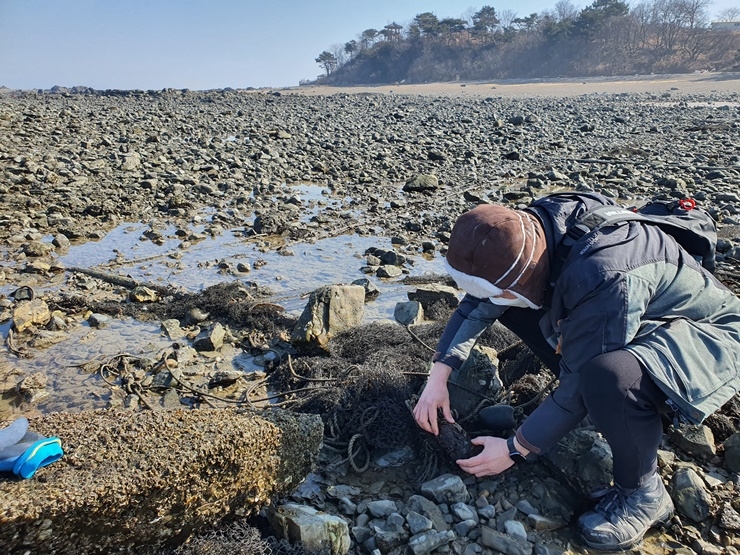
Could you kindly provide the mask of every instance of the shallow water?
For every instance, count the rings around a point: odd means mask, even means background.
[[[740,107],[740,102],[714,101],[693,101],[689,102],[683,101],[658,101],[649,103],[653,105],[661,107],[673,107],[696,108],[711,108],[727,110]]]
[[[143,235],[151,226],[126,223],[112,230],[101,240],[72,247],[58,259],[66,266],[92,269],[196,292],[215,284],[240,280],[268,287],[275,293],[271,301],[284,307],[288,313],[298,317],[306,304],[306,294],[321,286],[350,282],[367,276],[381,291],[381,296],[365,305],[364,322],[392,320],[396,303],[407,300],[407,292],[414,288],[399,283],[400,279],[386,280],[363,274],[360,269],[365,263],[363,253],[370,247],[392,249],[390,239],[385,237],[348,235],[318,240],[314,243],[293,243],[278,250],[268,248],[264,241],[244,237],[241,230],[227,230],[184,247],[173,226],[158,228],[163,239],[156,244]],[[48,347],[33,350],[33,359],[18,358],[6,352],[7,362],[26,376],[40,372],[46,376],[49,396],[19,408],[22,398],[7,394],[0,402],[0,419],[29,414],[29,410],[45,413],[107,407],[110,399],[110,387],[96,374],[88,374],[77,366],[98,357],[108,359],[121,352],[152,359],[172,342],[162,332],[158,322],[150,323],[114,318],[106,327],[93,329],[84,322],[66,332],[58,332],[62,340]],[[409,275],[419,276],[428,273],[444,274],[441,257],[424,257],[415,253],[405,253],[410,261],[406,266]],[[236,369],[249,372],[259,369],[252,357],[237,349],[231,349],[220,363],[225,369]],[[239,262],[252,266],[251,272],[239,274],[233,272]],[[321,197],[322,192],[307,187],[305,194]],[[9,326],[8,322],[0,331],[3,337],[7,337]],[[193,227],[189,231],[203,233],[202,225]],[[221,266],[228,264],[232,271],[224,271]]]
[[[241,280],[270,288],[275,294],[273,301],[282,306],[290,313],[299,315],[305,305],[304,295],[323,285],[347,283],[367,276],[382,291],[377,300],[366,304],[365,320],[369,321],[392,318],[396,302],[407,300],[406,294],[411,288],[401,284],[396,280],[384,280],[363,274],[359,269],[365,265],[363,254],[370,246],[390,250],[392,246],[388,237],[345,235],[318,240],[314,243],[296,242],[278,250],[265,250],[262,243],[242,236],[239,230],[226,231],[181,249],[182,240],[177,238],[173,227],[164,229],[165,241],[160,245],[140,238],[149,227],[142,224],[124,224],[114,229],[99,241],[73,247],[59,260],[68,267],[94,268],[143,281],[179,287],[193,293],[219,283]],[[413,263],[407,265],[410,275],[418,276],[430,273],[444,273],[441,257],[429,258],[405,253]],[[235,270],[239,262],[252,266],[248,273],[225,273],[218,265],[225,263]],[[200,227],[192,231],[203,231]]]
[[[172,342],[160,333],[159,324],[140,322],[129,318],[124,319],[113,319],[104,328],[92,328],[85,323],[59,334],[64,336],[64,340],[45,348],[34,349],[33,358],[16,360],[13,365],[26,376],[37,373],[45,374],[47,381],[47,395],[29,404],[21,405],[25,399],[17,395],[5,395],[5,405],[0,400],[0,419],[20,409],[27,417],[30,411],[44,413],[102,408],[107,407],[111,396],[111,389],[97,373],[91,373],[80,367],[91,360],[109,360],[116,355],[124,353],[143,358],[154,358],[156,353],[169,346]]]

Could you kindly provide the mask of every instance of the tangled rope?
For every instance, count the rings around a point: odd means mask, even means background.
[[[371,461],[370,451],[364,438],[363,434],[355,434],[349,441],[347,452],[348,452],[348,459],[349,463],[356,472],[362,473],[368,469]],[[358,466],[355,457],[362,451],[359,449],[355,452],[355,444],[359,442],[360,444],[360,448],[364,451],[365,457],[365,461],[362,466]]]

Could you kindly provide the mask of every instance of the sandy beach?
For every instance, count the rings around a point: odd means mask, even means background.
[[[678,92],[682,94],[705,94],[733,92],[740,93],[740,73],[705,72],[690,74],[647,75],[605,77],[517,80],[506,80],[482,82],[458,82],[415,84],[406,84],[400,83],[392,85],[340,87],[322,86],[310,86],[281,89],[308,95],[320,95],[369,93],[463,97],[566,97],[588,94],[644,93],[655,94]]]

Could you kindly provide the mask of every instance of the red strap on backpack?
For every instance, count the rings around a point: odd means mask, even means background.
[[[690,198],[685,198],[687,199],[682,199],[678,201],[679,206],[683,209],[687,211],[689,211],[695,208],[696,208],[696,202],[695,200]]]

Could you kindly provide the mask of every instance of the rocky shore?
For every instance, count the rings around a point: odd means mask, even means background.
[[[53,398],[66,387],[64,373],[27,373],[20,362],[85,329],[101,332],[123,316],[163,325],[164,338],[178,345],[153,356],[119,352],[115,338],[105,357],[83,361],[88,375],[75,388],[112,387],[89,395],[110,409],[136,411],[206,406],[206,400],[258,398],[323,416],[326,445],[309,480],[274,501],[300,508],[263,509],[254,526],[309,534],[291,516],[310,507],[328,514],[316,536],[300,536],[306,543],[336,553],[554,554],[587,552],[573,536],[569,523],[584,507],[583,496],[609,478],[610,453],[594,429],[580,428],[543,460],[482,481],[464,475],[438,453],[426,460],[428,437],[397,445],[368,421],[363,402],[391,399],[385,391],[367,386],[358,376],[374,376],[369,383],[419,390],[428,357],[450,307],[448,284],[437,276],[434,293],[417,293],[424,310],[409,328],[391,323],[364,326],[353,317],[349,335],[321,339],[330,356],[296,351],[290,339],[298,320],[283,311],[266,284],[250,280],[259,258],[241,265],[217,260],[202,270],[220,273],[224,286],[190,294],[178,288],[177,278],[143,280],[118,273],[115,261],[100,267],[68,268],[61,261],[63,254],[129,224],[144,224],[141,240],[157,244],[176,240],[184,254],[207,238],[230,232],[258,252],[286,254],[299,241],[303,250],[332,237],[361,237],[393,245],[346,255],[367,301],[408,277],[415,263],[440,258],[456,216],[483,201],[518,205],[559,189],[594,190],[633,205],[658,195],[670,198],[692,197],[715,218],[719,228],[718,277],[737,292],[740,288],[740,101],[738,76],[726,75],[714,91],[686,92],[678,84],[661,91],[542,96],[497,95],[495,87],[477,95],[411,94],[339,91],[323,96],[294,91],[104,91],[6,92],[0,95],[0,231],[3,259],[0,288],[5,351],[0,365],[1,421],[39,411],[39,398]],[[659,466],[679,511],[666,530],[652,532],[635,553],[724,554],[740,550],[738,397],[703,426],[667,431]],[[523,404],[546,386],[547,380],[527,370],[527,352],[507,362],[512,340],[496,330],[486,341],[492,363]],[[250,531],[224,523],[215,540],[206,533],[180,548],[183,553],[269,553]],[[366,453],[337,431],[328,414],[350,417],[361,407]],[[241,351],[258,355],[266,371],[248,380],[232,361]],[[403,440],[410,415],[388,402],[389,426]],[[345,396],[303,399],[322,380],[331,380]],[[296,391],[274,400],[256,391],[264,384]],[[14,492],[28,485],[2,476],[0,486]],[[300,185],[320,185],[319,198],[307,198]],[[372,444],[372,435],[385,437],[385,447]],[[166,264],[176,270],[181,257],[171,257]]]
[[[684,96],[680,90],[654,94],[583,95],[573,98],[497,98],[493,89],[488,97],[462,98],[339,93],[326,97],[291,93],[166,91],[89,95],[16,93],[3,95],[0,105],[3,237],[8,241],[25,242],[24,229],[66,237],[72,241],[95,239],[120,222],[164,218],[186,222],[210,207],[212,220],[225,227],[248,227],[261,234],[286,234],[293,238],[316,238],[328,233],[352,230],[395,235],[413,231],[415,241],[437,241],[446,221],[477,199],[523,202],[550,186],[588,186],[627,200],[652,195],[658,186],[678,194],[685,192],[710,201],[719,222],[732,217],[737,185],[737,91]],[[344,209],[323,211],[305,225],[299,225],[300,202],[285,184],[309,182],[327,185],[333,197],[345,198]],[[362,215],[344,223],[348,208],[361,205]]]

